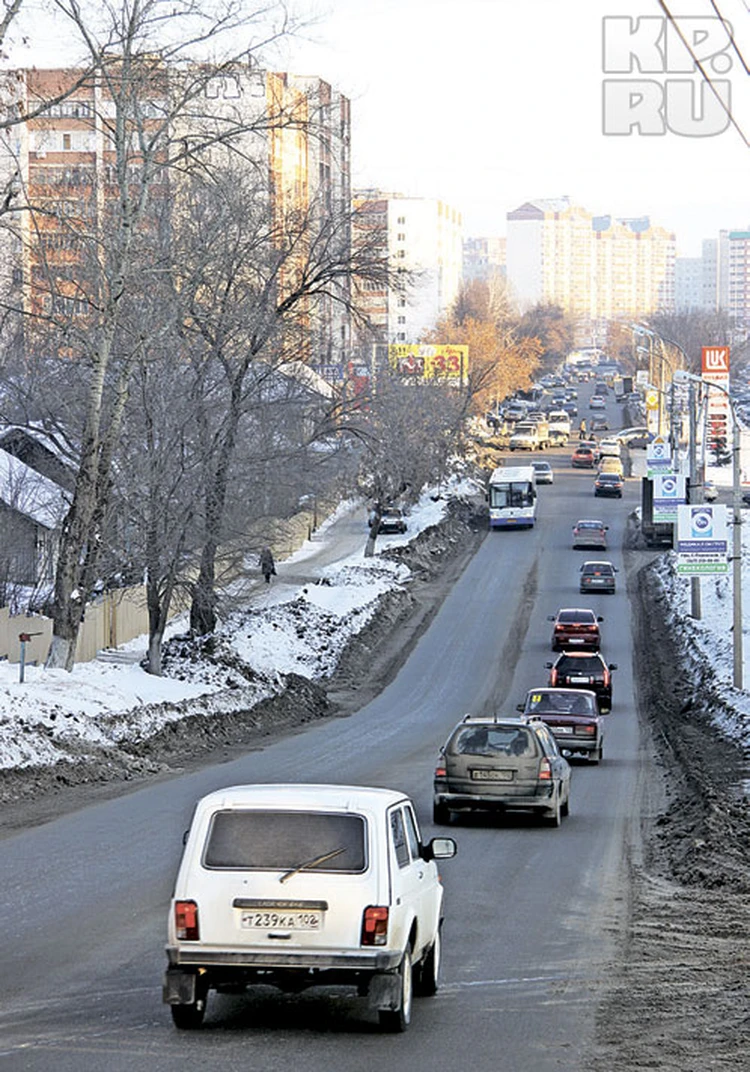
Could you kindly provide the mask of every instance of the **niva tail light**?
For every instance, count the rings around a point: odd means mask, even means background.
[[[447,773],[446,762],[445,757],[442,753],[438,758],[434,774],[435,777],[446,777]]]
[[[176,935],[179,940],[198,941],[200,936],[197,902],[189,901],[177,901],[174,907]]]
[[[366,946],[381,946],[387,943],[389,910],[387,906],[369,906],[364,911],[362,920],[361,945]]]

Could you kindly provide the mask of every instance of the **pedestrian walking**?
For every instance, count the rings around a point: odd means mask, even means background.
[[[586,432],[586,422],[585,418],[580,420],[579,433],[581,436],[585,436]]]
[[[270,547],[265,547],[262,551],[260,557],[260,568],[266,583],[270,583],[271,576],[276,574],[275,564]]]

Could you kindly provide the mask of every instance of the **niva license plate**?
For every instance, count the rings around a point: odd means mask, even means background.
[[[256,929],[273,930],[277,929],[307,931],[315,931],[321,929],[322,913],[318,911],[246,910],[241,912],[241,928],[246,929]]]

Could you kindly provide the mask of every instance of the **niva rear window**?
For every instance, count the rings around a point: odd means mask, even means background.
[[[323,872],[363,872],[366,867],[366,821],[359,815],[278,811],[222,810],[213,816],[204,852],[203,865],[210,869],[264,870],[307,870]]]

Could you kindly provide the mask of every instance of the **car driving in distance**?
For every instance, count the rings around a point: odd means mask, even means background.
[[[581,519],[573,526],[572,535],[572,549],[589,548],[606,550],[608,526],[598,519]]]
[[[600,438],[598,445],[601,458],[608,456],[619,458],[621,457],[621,445],[619,439],[614,436]]]
[[[593,449],[588,446],[583,446],[579,445],[573,452],[571,456],[571,466],[575,468],[586,468],[593,469],[595,466],[595,457]]]
[[[438,985],[443,897],[436,861],[455,855],[455,841],[444,837],[423,843],[412,801],[400,791],[357,786],[300,784],[255,784],[221,788],[198,801],[188,832],[170,906],[163,1000],[169,1004],[175,1027],[196,1030],[204,1019],[209,991],[238,993],[251,984],[271,985],[292,994],[314,985],[351,985],[377,1009],[382,1029],[403,1032],[410,1022],[413,994],[434,995]]]
[[[437,824],[450,822],[453,813],[523,811],[533,812],[556,827],[560,825],[561,817],[568,814],[570,794],[570,767],[562,755],[551,732],[542,722],[516,718],[487,718],[468,715],[454,728],[439,755],[434,777],[433,820]]]
[[[517,705],[517,710],[528,718],[538,718],[548,725],[565,757],[576,756],[582,757],[595,764],[602,760],[604,751],[604,719],[600,713],[596,693],[592,690],[546,687],[529,690],[524,703]]]
[[[562,608],[554,615],[548,616],[548,620],[554,623],[551,641],[551,647],[553,651],[573,649],[599,650],[601,642],[599,624],[604,621],[603,617],[596,615],[592,610],[585,608]]]
[[[600,395],[596,394],[591,396],[589,403],[589,410],[602,410],[606,408],[606,399]]]
[[[618,668],[616,663],[607,664],[600,652],[565,651],[559,655],[556,661],[545,664],[550,673],[548,683],[550,687],[584,689],[595,692],[601,713],[610,713],[612,706],[612,672]]]
[[[580,581],[579,588],[581,593],[600,592],[614,594],[616,589],[616,577],[617,569],[611,562],[603,560],[590,560],[583,563],[580,569]]]
[[[602,416],[597,417],[592,417],[590,421],[590,431],[593,432],[608,430],[609,427],[607,418]]]
[[[622,477],[615,473],[610,473],[600,472],[597,477],[594,483],[594,494],[598,497],[617,497],[622,498],[624,486],[624,481]]]
[[[554,480],[554,473],[549,462],[545,461],[532,461],[532,467],[534,471],[534,483],[538,485],[541,484],[553,484]]]

